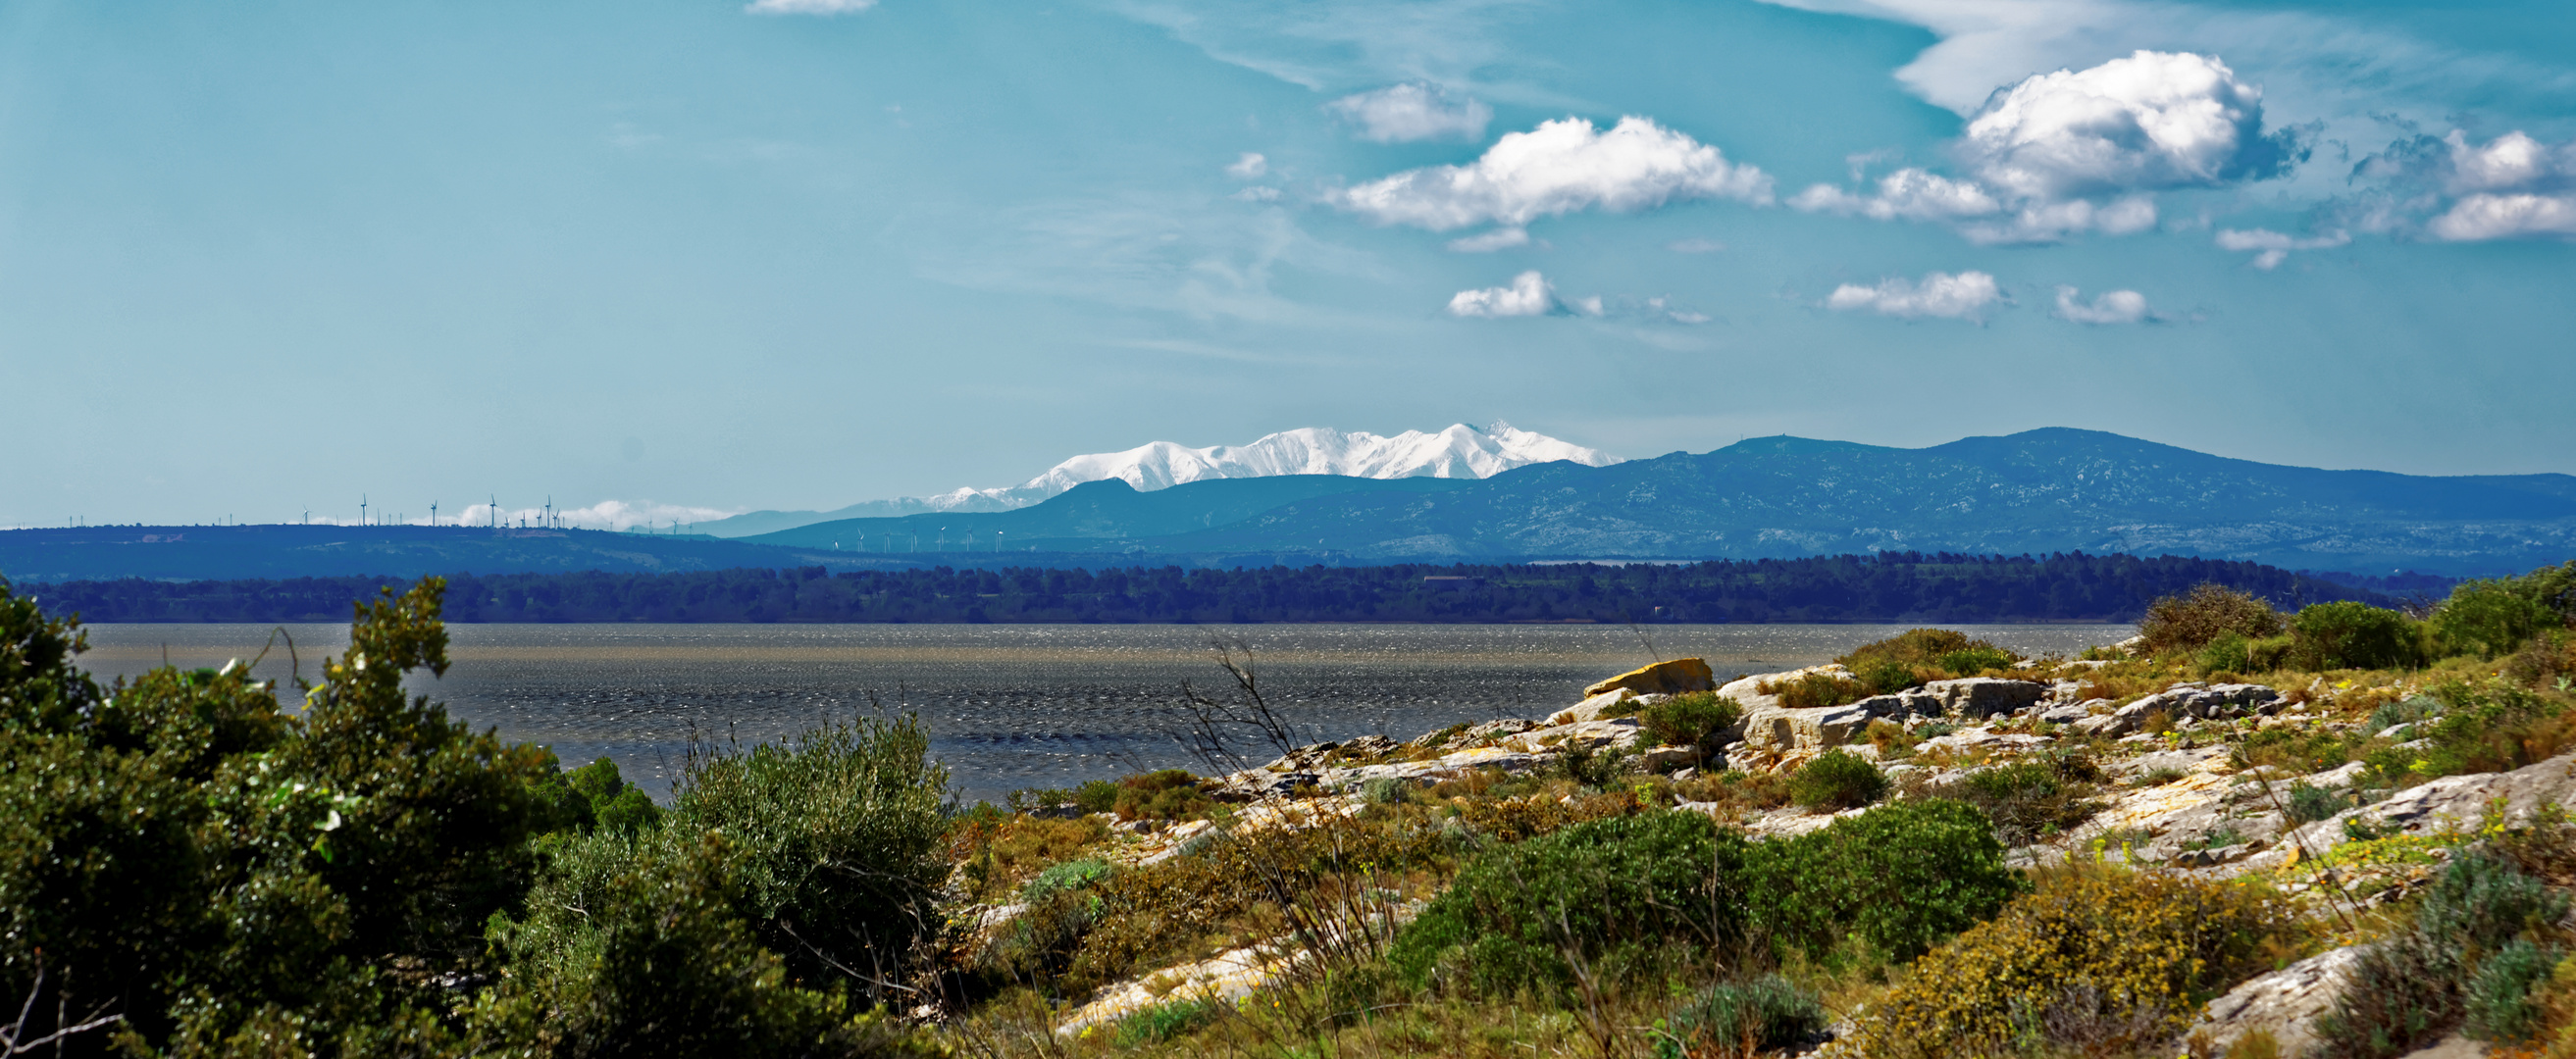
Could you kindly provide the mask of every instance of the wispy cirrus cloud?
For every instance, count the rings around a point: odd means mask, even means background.
[[[756,0],[744,8],[747,13],[767,15],[838,15],[864,12],[876,6],[879,0]]]
[[[1471,97],[1454,96],[1433,84],[1414,82],[1346,96],[1325,104],[1325,109],[1358,127],[1360,138],[1382,143],[1480,139],[1493,116],[1490,106]]]

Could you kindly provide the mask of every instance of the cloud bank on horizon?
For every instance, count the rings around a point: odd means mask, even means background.
[[[0,137],[0,374],[35,445],[0,486],[0,524],[158,519],[349,494],[667,496],[687,502],[593,512],[604,523],[915,494],[999,476],[1041,455],[1322,424],[1350,430],[1508,417],[1587,446],[1634,452],[1713,448],[1736,434],[1786,432],[1898,445],[1948,440],[1912,409],[1981,397],[1994,377],[2023,390],[1976,433],[2073,424],[2187,444],[2222,435],[2247,459],[2431,473],[2575,472],[2576,424],[2551,397],[2576,387],[2576,301],[2555,294],[2576,254],[2576,15],[2539,0],[2475,0],[2434,12],[2382,1],[2291,0],[2259,9],[2184,0],[1719,0],[1675,12],[1532,0],[1104,0],[1010,14],[950,0],[751,0],[701,9],[607,4],[422,15],[427,0],[399,0],[317,28],[268,9],[230,11],[194,35],[171,35],[177,0],[0,26],[0,44],[30,58]],[[393,430],[308,433],[340,411],[392,404],[446,425],[434,452]],[[275,407],[282,394],[319,414],[236,417],[208,442],[207,409]],[[2290,379],[2331,415],[2275,400]],[[2140,376],[2243,386],[2137,385]],[[199,99],[179,117],[150,100]]]

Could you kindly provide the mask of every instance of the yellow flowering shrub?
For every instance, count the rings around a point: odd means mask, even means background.
[[[2301,934],[2300,921],[2286,899],[2266,888],[2098,866],[2080,866],[2050,873],[2033,892],[2013,901],[1995,918],[1914,962],[1911,975],[1859,1021],[1856,1053],[1876,1057],[1946,1057],[2018,1054],[2047,1046],[2095,1051],[2141,1049],[2174,1039],[2209,997],[2291,953]]]

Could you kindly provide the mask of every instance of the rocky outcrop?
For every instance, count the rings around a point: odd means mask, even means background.
[[[1618,689],[1626,689],[1638,694],[1673,694],[1712,690],[1715,686],[1713,673],[1706,662],[1699,658],[1683,658],[1653,664],[1594,684],[1585,689],[1585,696],[1596,696]]]
[[[1663,697],[1660,693],[1642,696],[1632,688],[1615,687],[1597,694],[1591,695],[1574,706],[1551,715],[1545,722],[1549,726],[1602,719],[1606,715],[1633,713],[1640,701],[1658,701]]]
[[[2361,951],[2357,945],[2332,950],[2246,981],[2211,1002],[2185,1036],[2192,1056],[2226,1056],[2240,1038],[2258,1031],[2269,1035],[2276,1046],[2273,1055],[2302,1056],[2317,1042],[2313,1032],[2315,1020],[2330,1011]]]

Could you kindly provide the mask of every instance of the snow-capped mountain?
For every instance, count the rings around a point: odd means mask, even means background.
[[[1207,479],[1319,474],[1388,479],[1413,477],[1484,478],[1519,466],[1561,460],[1599,467],[1621,462],[1619,457],[1498,422],[1482,430],[1459,423],[1436,433],[1409,431],[1393,436],[1319,428],[1302,428],[1269,434],[1245,445],[1196,448],[1160,441],[1119,452],[1078,455],[1017,486],[985,489],[963,488],[934,496],[867,502],[830,512],[754,512],[699,527],[720,538],[746,536],[843,518],[889,517],[945,511],[984,512],[1009,510],[1041,502],[1083,483],[1117,478],[1144,492]]]

